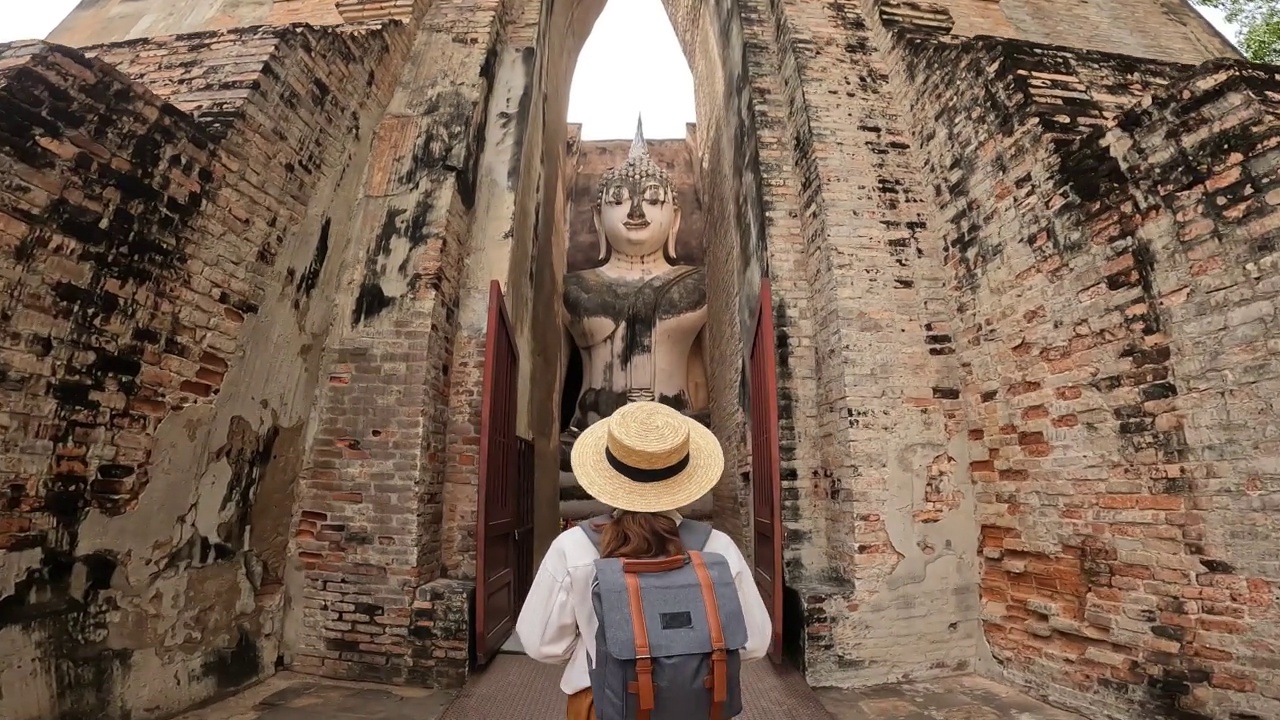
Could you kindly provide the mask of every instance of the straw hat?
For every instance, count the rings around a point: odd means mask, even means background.
[[[665,512],[688,505],[710,491],[720,479],[724,464],[723,452],[714,434],[699,423],[660,403],[646,401],[627,404],[590,426],[574,443],[571,455],[572,469],[580,486],[597,500],[616,509],[637,512]]]

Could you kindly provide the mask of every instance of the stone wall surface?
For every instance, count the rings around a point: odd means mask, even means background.
[[[1044,2],[1040,0],[999,0],[999,8],[1015,31],[1013,38],[1035,42],[1061,44],[1077,48],[1119,53],[1158,60],[1195,63],[1217,57],[1240,57],[1238,52],[1187,0],[1109,0],[1105,2]],[[999,35],[1003,33],[980,30],[973,33]],[[981,3],[990,4],[989,0],[969,0],[969,4]]]
[[[782,293],[780,304],[806,294],[808,311],[796,313],[816,353],[813,378],[789,378],[780,371],[780,395],[816,403],[813,433],[798,432],[791,453],[817,459],[806,472],[784,467],[784,521],[787,525],[787,581],[803,599],[805,672],[814,684],[866,684],[973,668],[979,659],[976,528],[964,445],[955,439],[960,415],[959,388],[941,345],[949,320],[939,252],[927,244],[922,176],[909,151],[902,114],[880,60],[871,25],[859,3],[775,3],[770,7],[782,56],[781,75],[801,219],[800,264],[772,264],[787,249],[769,239],[772,283],[796,283],[792,294]],[[796,473],[795,491],[787,493],[788,469]],[[800,340],[787,328],[787,342]]]
[[[957,42],[902,33],[892,54],[915,103],[932,103],[910,128],[934,179],[936,218],[957,306],[953,337],[960,365],[985,566],[981,585],[986,635],[1007,676],[1091,717],[1268,717],[1278,711],[1273,697],[1277,566],[1260,552],[1272,535],[1258,523],[1267,506],[1268,433],[1274,416],[1248,400],[1275,378],[1261,354],[1269,336],[1270,292],[1260,270],[1270,264],[1279,220],[1266,198],[1275,188],[1274,74],[1239,63],[1212,63],[1198,68],[1053,47],[985,40]],[[1252,406],[1252,421],[1231,425]]]
[[[4,341],[0,348],[3,406],[0,614],[0,707],[5,718],[143,717],[171,713],[271,673],[286,641],[285,606],[293,601],[289,538],[295,481],[302,463],[323,338],[332,313],[327,299],[342,282],[333,258],[343,255],[344,170],[358,162],[378,106],[379,89],[369,81],[404,49],[399,28],[350,26],[341,32],[272,28],[141,41],[93,51],[122,61],[128,73],[66,48],[35,43],[0,49],[0,151]]]
[[[360,243],[350,265],[352,284],[334,299],[338,319],[325,344],[323,367],[327,378],[315,413],[316,439],[300,486],[298,546],[304,566],[303,627],[294,666],[299,670],[355,679],[457,685],[468,667],[465,647],[436,645],[432,638],[468,636],[470,620],[465,613],[451,612],[449,622],[465,624],[445,632],[437,611],[443,597],[457,597],[455,582],[474,579],[474,533],[480,410],[479,406],[488,284],[468,282],[472,213],[480,186],[477,179],[493,70],[492,51],[500,27],[498,3],[436,2],[425,14],[385,114],[375,131],[370,161],[352,227]]]
[[[78,5],[46,38],[51,42],[73,46],[79,46],[170,35],[203,30],[227,29],[264,23],[272,12],[273,0],[217,0],[184,3],[180,2],[146,3],[133,0],[89,0]]]

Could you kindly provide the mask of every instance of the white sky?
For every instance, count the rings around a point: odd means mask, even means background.
[[[616,0],[607,4],[581,54],[571,90],[568,121],[583,124],[583,140],[631,138],[637,114],[643,112],[645,135],[651,139],[684,137],[686,122],[694,122],[695,114],[692,76],[660,0]],[[78,0],[0,0],[0,42],[45,37],[78,4]],[[1199,8],[1230,39],[1236,30],[1226,24],[1220,11]]]

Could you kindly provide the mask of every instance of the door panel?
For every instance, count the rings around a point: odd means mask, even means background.
[[[774,329],[770,282],[765,277],[761,283],[759,315],[750,353],[750,425],[751,439],[755,580],[770,612],[774,630],[769,656],[776,663],[782,660],[783,585],[780,458],[779,447],[775,333]]]
[[[532,577],[532,447],[529,441],[516,436],[516,412],[518,356],[500,284],[494,280],[491,284],[484,360],[478,470],[476,582],[476,656],[478,664],[484,665],[496,655],[513,630],[516,618]]]

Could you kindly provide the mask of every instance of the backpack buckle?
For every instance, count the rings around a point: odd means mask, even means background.
[[[653,680],[653,666],[649,655],[637,658],[636,666],[638,698],[638,709],[643,713],[647,713],[655,708],[656,702],[656,691]]]

